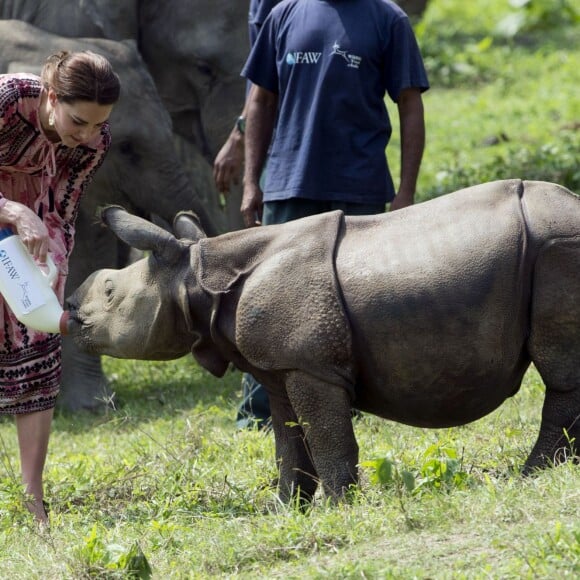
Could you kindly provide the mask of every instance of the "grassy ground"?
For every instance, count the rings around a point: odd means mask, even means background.
[[[55,419],[46,474],[52,517],[51,533],[38,531],[23,510],[14,426],[8,417],[0,421],[0,578],[30,579],[47,578],[130,577],[129,568],[139,569],[144,578],[149,565],[155,578],[263,577],[278,578],[569,578],[580,576],[580,469],[569,464],[524,480],[517,473],[537,436],[544,388],[535,370],[530,369],[520,392],[488,417],[462,428],[430,431],[395,424],[367,415],[355,422],[362,470],[361,487],[349,505],[327,506],[321,497],[306,515],[279,503],[270,484],[275,475],[273,437],[269,434],[235,430],[233,419],[239,396],[240,375],[234,371],[220,381],[200,370],[190,358],[168,363],[104,360],[115,393],[114,408],[101,416],[59,414]],[[503,176],[550,178],[580,190],[577,127],[580,120],[580,46],[578,28],[565,23],[544,31],[528,31],[512,40],[494,35],[495,25],[510,12],[507,2],[435,0],[419,31],[434,88],[425,95],[428,143],[420,186],[422,200],[463,185]]]
[[[577,466],[564,466],[523,481],[517,473],[536,437],[544,387],[532,368],[520,393],[482,421],[461,428],[432,431],[397,425],[366,415],[354,424],[361,450],[362,484],[352,504],[331,508],[320,498],[310,513],[304,515],[278,502],[269,484],[274,477],[273,438],[268,434],[234,430],[233,421],[240,375],[232,372],[223,382],[206,375],[189,359],[168,363],[121,362],[106,358],[106,366],[115,386],[118,409],[103,417],[59,415],[55,422],[47,477],[53,517],[52,533],[38,533],[21,508],[14,472],[15,441],[7,421],[0,428],[6,453],[0,509],[0,577],[41,578],[122,577],[133,548],[141,550],[157,577],[259,577],[366,578],[433,577],[574,577],[580,570],[580,474]],[[387,460],[392,476],[377,477],[377,467]],[[411,493],[403,482],[413,476],[415,489]]]
[[[461,3],[451,0],[432,0],[430,10],[418,30],[432,86],[424,96],[427,130],[427,144],[418,187],[418,199],[422,200],[472,184],[495,179],[512,178],[540,179],[559,183],[580,192],[580,100],[576,91],[580,81],[579,52],[580,26],[560,24],[523,32],[514,38],[499,35],[496,30],[500,22],[512,12],[506,1],[477,1]],[[398,175],[398,142],[396,126],[387,154],[394,173]],[[395,105],[388,103],[393,121],[397,121]],[[559,2],[535,0],[537,4],[556,6]]]

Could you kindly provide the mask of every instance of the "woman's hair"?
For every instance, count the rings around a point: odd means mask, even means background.
[[[120,94],[120,80],[109,61],[103,56],[90,51],[74,52],[61,51],[48,57],[41,73],[41,79],[44,87],[53,89],[59,100],[69,103],[79,100],[95,102],[101,105],[109,105],[117,102]]]

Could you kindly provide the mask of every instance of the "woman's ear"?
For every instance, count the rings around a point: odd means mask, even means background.
[[[54,107],[56,104],[58,99],[56,93],[53,88],[49,88],[48,91],[48,98],[50,105]]]

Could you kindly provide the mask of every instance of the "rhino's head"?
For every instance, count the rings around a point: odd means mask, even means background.
[[[68,333],[80,349],[92,354],[102,354],[120,358],[151,360],[167,360],[177,358],[189,352],[195,337],[192,327],[186,287],[187,276],[191,277],[190,252],[194,239],[204,235],[192,217],[184,213],[177,217],[174,226],[178,239],[150,222],[129,214],[120,207],[107,207],[102,214],[102,219],[118,237],[133,247],[147,252],[148,256],[121,270],[103,269],[92,274],[65,302],[69,312]]]

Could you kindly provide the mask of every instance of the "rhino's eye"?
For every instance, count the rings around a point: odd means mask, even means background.
[[[109,302],[113,297],[114,286],[112,281],[111,280],[107,280],[106,279],[104,292],[106,297]]]

